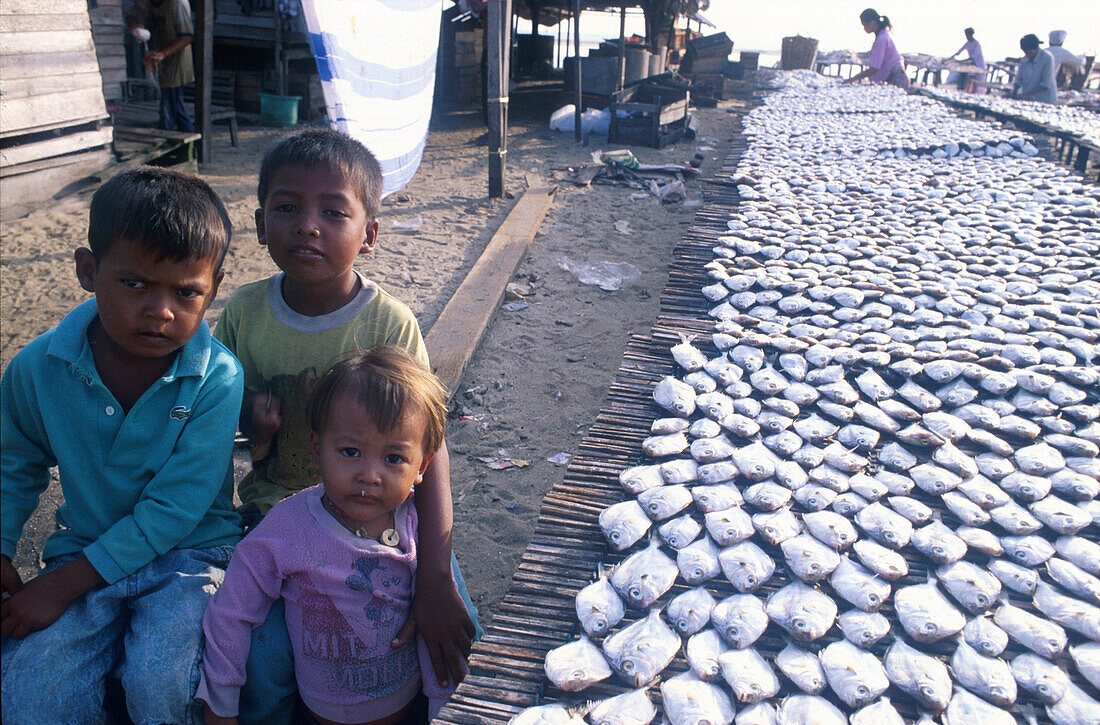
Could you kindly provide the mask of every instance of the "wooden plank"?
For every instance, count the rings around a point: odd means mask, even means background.
[[[89,19],[87,13],[83,13],[16,15],[0,15],[0,34],[9,33],[40,32],[76,30],[86,30],[89,26]]]
[[[72,53],[39,53],[8,57],[0,65],[0,78],[9,79],[45,77],[55,75],[72,73],[76,74],[83,73],[97,72],[99,67],[95,54],[89,51],[81,51]]]
[[[10,131],[18,129],[22,132],[53,126],[57,124],[72,125],[79,119],[101,117],[107,114],[102,89],[98,85],[93,88],[62,92],[21,99],[0,98],[0,119],[3,129],[0,136],[11,135]]]
[[[54,157],[110,144],[112,139],[112,131],[109,126],[100,129],[75,133],[59,137],[11,147],[0,151],[0,166],[14,166],[32,161]]]
[[[177,131],[149,128],[114,125],[115,137],[121,140],[143,140],[158,141],[165,140],[180,144],[196,141],[201,138],[201,134],[194,132]]]
[[[6,218],[24,213],[34,204],[48,201],[59,191],[73,182],[106,168],[111,162],[110,151],[100,150],[65,158],[70,163],[59,164],[55,161],[46,167],[29,172],[10,176],[0,176],[0,209],[4,210]]]
[[[21,15],[54,14],[59,15],[81,13],[85,12],[87,8],[87,0],[3,0],[0,4],[0,15]]]
[[[449,392],[453,393],[465,368],[477,347],[504,293],[504,289],[525,255],[537,229],[552,203],[555,188],[529,188],[519,200],[490,241],[486,248],[427,334],[426,342],[433,369]]]
[[[30,32],[10,34],[5,34],[0,45],[0,57],[33,54],[38,54],[58,52],[95,51],[90,29],[86,24],[85,29],[43,32]]]
[[[33,79],[27,78],[16,79],[0,78],[0,97],[10,100],[46,96],[52,94],[98,88],[101,82],[101,76],[98,70],[94,72],[58,74]]]

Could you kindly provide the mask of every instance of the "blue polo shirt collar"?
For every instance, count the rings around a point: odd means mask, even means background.
[[[97,377],[87,338],[87,329],[99,312],[94,298],[79,305],[63,318],[55,330],[47,350],[47,355],[55,357],[68,363],[77,374],[88,383]],[[203,377],[210,361],[212,336],[205,320],[189,341],[181,348],[172,365],[162,378],[166,383],[178,377]]]

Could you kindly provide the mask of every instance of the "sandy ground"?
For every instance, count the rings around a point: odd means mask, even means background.
[[[700,182],[687,180],[687,202],[666,203],[626,186],[575,187],[570,170],[590,162],[594,149],[610,150],[605,137],[593,136],[585,145],[547,128],[548,110],[519,108],[513,111],[505,189],[516,198],[529,186],[556,184],[558,193],[515,280],[528,288],[525,310],[498,310],[455,395],[448,430],[455,515],[455,548],[485,625],[504,593],[532,532],[544,494],[564,476],[565,467],[547,460],[561,453],[571,454],[598,413],[631,333],[647,331],[655,318],[671,251],[698,208]],[[413,182],[384,205],[378,247],[357,265],[412,309],[426,333],[515,201],[487,199],[486,147],[475,142],[484,131],[478,114],[451,114],[433,126],[422,165]],[[66,311],[88,296],[76,284],[71,255],[86,237],[86,211],[69,202],[0,225],[0,360],[4,365],[29,341],[56,324]],[[234,224],[234,240],[225,265],[226,280],[207,320],[214,325],[224,302],[238,285],[273,274],[277,269],[255,239],[255,176],[262,154],[284,130],[242,127],[240,146],[230,148],[227,131],[216,126],[215,161],[200,170],[226,202]],[[721,108],[697,112],[699,137],[662,150],[633,148],[640,160],[650,163],[685,163],[701,152],[703,177],[715,171],[729,143],[729,114]],[[641,272],[638,282],[613,293],[583,283],[558,265],[563,256],[574,262],[630,262]],[[33,574],[44,538],[54,529],[52,513],[61,499],[56,481],[47,490],[20,543],[16,563],[25,578]],[[530,465],[502,470],[492,468],[482,458],[516,458]],[[420,220],[414,232],[397,227]]]

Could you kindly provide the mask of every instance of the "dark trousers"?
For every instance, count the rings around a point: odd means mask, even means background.
[[[183,92],[183,86],[169,88],[161,87],[160,92],[160,102],[159,107],[161,128],[167,130],[193,132],[195,128],[184,103]]]

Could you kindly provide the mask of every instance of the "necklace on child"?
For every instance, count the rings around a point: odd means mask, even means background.
[[[375,537],[370,536],[363,527],[353,527],[348,521],[343,511],[325,495],[321,499],[323,504],[334,516],[342,526],[359,538],[370,539]],[[386,528],[377,539],[381,543],[390,547],[396,547],[400,542],[400,536],[394,528]]]

